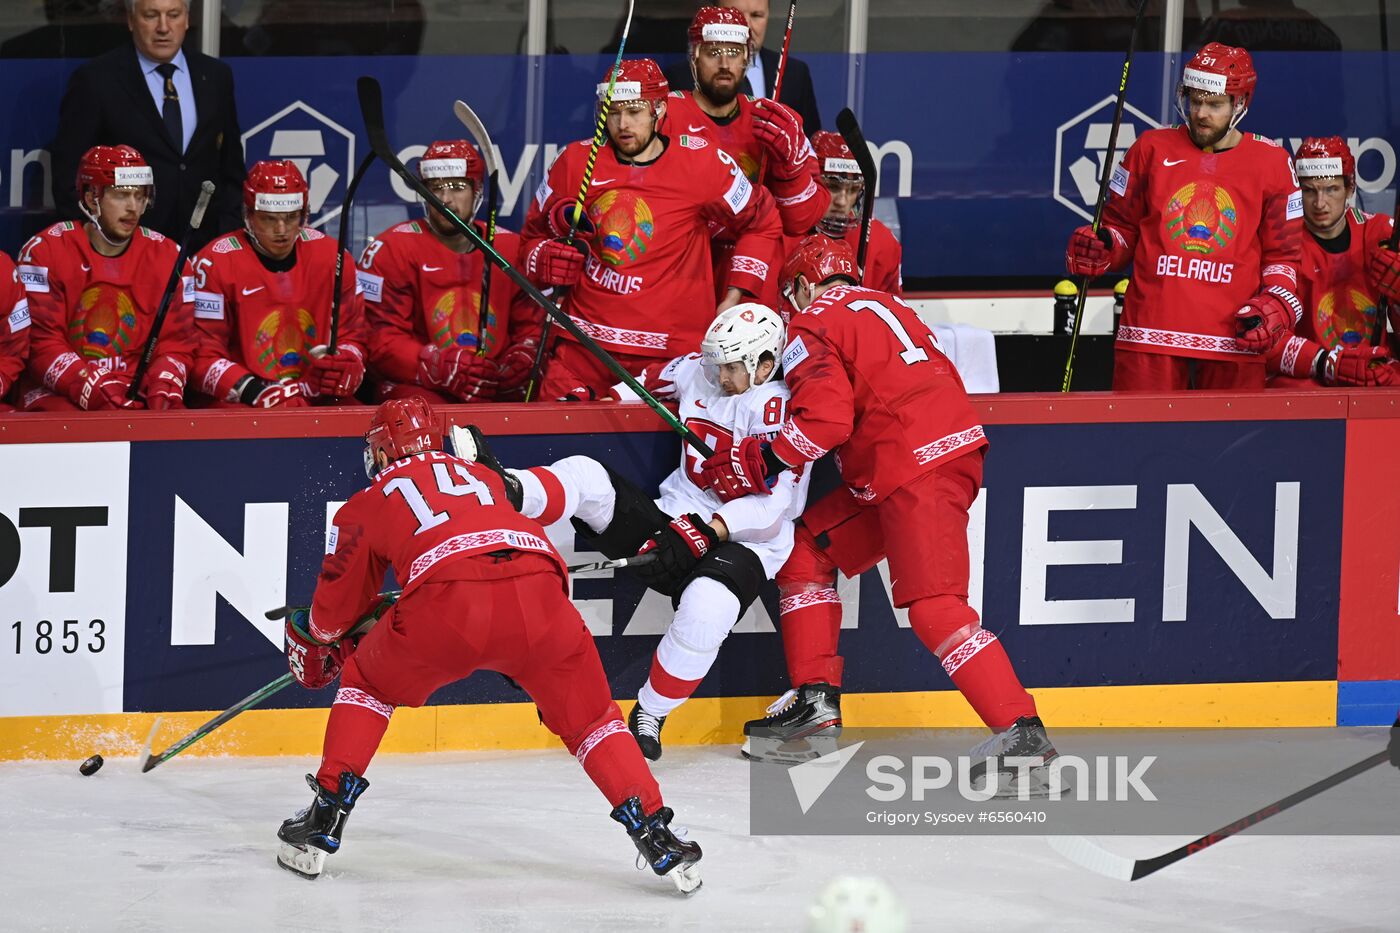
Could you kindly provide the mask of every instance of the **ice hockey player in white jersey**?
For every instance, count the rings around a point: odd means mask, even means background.
[[[650,587],[672,598],[675,615],[656,651],[648,678],[627,721],[647,759],[657,760],[662,752],[660,736],[666,717],[692,694],[710,668],[725,637],[787,559],[794,540],[794,523],[805,504],[810,471],[782,474],[769,496],[749,495],[726,503],[696,483],[702,458],[683,444],[680,465],[661,484],[655,501],[629,480],[593,459],[574,455],[546,467],[505,471],[518,478],[524,491],[521,513],[547,526],[568,517],[579,535],[612,560],[655,551],[655,560],[636,569]],[[678,401],[680,420],[716,451],[724,451],[748,435],[769,441],[783,424],[789,395],[776,370],[785,337],[782,318],[761,303],[739,303],[718,315],[702,339],[700,351],[645,369],[640,381],[656,398]],[[620,385],[612,391],[618,399],[638,401],[632,390]]]

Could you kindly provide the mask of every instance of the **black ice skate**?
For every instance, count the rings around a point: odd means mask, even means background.
[[[623,825],[639,851],[639,869],[645,861],[658,876],[668,876],[683,894],[692,895],[702,884],[698,868],[702,853],[699,845],[684,838],[686,832],[678,827],[675,832],[669,827],[674,815],[669,807],[662,807],[650,815],[643,816],[640,798],[633,795],[611,812],[611,817]]]
[[[314,775],[306,775],[308,783],[317,793],[311,805],[283,823],[277,834],[283,845],[279,848],[278,861],[281,866],[303,877],[313,880],[319,877],[327,854],[338,852],[344,827],[358,797],[369,786],[366,779],[345,770],[340,776],[338,793],[331,793],[320,786]]]
[[[990,779],[996,779],[995,798],[1046,798],[1057,786],[1061,793],[1069,787],[1061,771],[1052,772],[1048,765],[1058,755],[1039,717],[1021,717],[1006,731],[992,736],[970,752],[969,786],[975,791],[986,791]],[[1008,763],[1007,758],[1038,758],[1042,762],[1023,771],[1014,762]]]
[[[834,752],[842,726],[839,688],[826,683],[810,683],[789,691],[767,709],[768,716],[747,722],[744,727],[746,739],[740,752],[748,759],[784,763],[800,763]]]
[[[663,751],[660,739],[660,734],[666,720],[665,716],[658,717],[646,712],[638,701],[629,714],[627,723],[629,729],[636,739],[644,757],[651,761],[659,760]]]
[[[499,475],[504,483],[509,503],[518,511],[523,501],[523,488],[520,480],[504,468],[490,449],[483,432],[474,423],[463,426],[454,426],[451,430],[454,451],[458,457],[481,464]]]

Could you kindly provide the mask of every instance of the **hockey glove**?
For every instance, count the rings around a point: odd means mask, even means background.
[[[185,365],[165,354],[153,361],[143,380],[141,391],[145,398],[146,406],[150,411],[185,408],[183,396],[187,372]]]
[[[808,158],[815,155],[803,130],[801,117],[789,107],[771,100],[764,99],[754,107],[753,132],[755,137],[763,147],[769,159],[768,169],[774,179],[789,180],[797,178],[804,170]]]
[[[313,397],[326,396],[337,398],[351,398],[362,384],[365,374],[365,365],[358,352],[349,346],[340,347],[335,355],[328,355],[326,345],[318,345],[310,350],[306,374],[303,380],[307,394]]]
[[[1400,253],[1382,246],[1374,250],[1370,259],[1368,272],[1374,286],[1381,297],[1393,301],[1400,300]]]
[[[581,385],[570,390],[558,399],[558,401],[565,402],[591,402],[600,400],[598,394],[591,386]]]
[[[474,347],[456,346],[443,350],[431,345],[424,345],[419,353],[418,384],[443,392],[462,402],[490,400],[496,392],[499,378],[497,364],[493,358],[477,356]]]
[[[1395,383],[1395,371],[1388,365],[1389,357],[1384,347],[1362,346],[1339,346],[1322,355],[1316,363],[1316,375],[1319,380],[1329,386],[1387,386]]]
[[[308,689],[319,689],[331,683],[338,676],[345,661],[355,651],[356,641],[348,636],[333,644],[324,644],[315,640],[309,633],[309,613],[305,610],[298,609],[287,617],[285,624],[285,640],[289,669],[298,682]]]
[[[138,403],[128,400],[127,395],[130,380],[120,375],[91,367],[77,387],[77,395],[74,401],[81,408],[88,411],[139,408]]]
[[[739,442],[707,459],[702,463],[700,485],[713,491],[725,503],[749,494],[768,495],[772,492],[767,475],[768,467],[764,453],[764,446],[757,437],[747,436]]]
[[[674,583],[689,575],[695,566],[709,551],[720,543],[718,535],[697,513],[689,513],[675,519],[654,534],[638,551],[638,556],[655,552],[656,560],[637,568],[638,575],[652,587],[667,593],[666,582]]]
[[[1086,225],[1073,230],[1066,253],[1066,269],[1072,275],[1086,277],[1096,277],[1105,274],[1111,266],[1115,249],[1115,231],[1107,226],[1100,226],[1096,234],[1092,226]]]
[[[528,337],[508,346],[499,358],[499,392],[502,396],[508,393],[516,393],[523,388],[532,370],[539,345],[538,338]]]
[[[237,389],[239,400],[255,408],[280,408],[284,409],[306,407],[310,404],[304,393],[304,385],[299,382],[272,382],[250,375]]]
[[[1301,316],[1301,306],[1289,292],[1276,286],[1272,286],[1252,297],[1236,314],[1237,343],[1244,351],[1265,354],[1291,334]]]
[[[541,286],[573,286],[580,280],[583,273],[586,248],[581,240],[571,245],[557,239],[540,241],[527,255],[525,265],[525,273],[531,282]]]
[[[570,199],[556,204],[549,213],[548,218],[549,228],[555,236],[566,238],[572,233],[576,239],[591,240],[597,230],[585,212],[580,211],[577,201]],[[577,216],[577,228],[573,227]]]

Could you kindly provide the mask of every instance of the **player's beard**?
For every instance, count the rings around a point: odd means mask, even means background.
[[[652,127],[644,138],[639,134],[633,136],[632,140],[625,145],[614,138],[611,141],[618,155],[626,159],[634,159],[648,148],[656,137],[656,127],[654,122]]]
[[[1195,123],[1189,123],[1188,131],[1194,144],[1201,149],[1213,149],[1228,136],[1232,128],[1228,123],[1222,128],[1218,130],[1204,130]]]
[[[716,85],[712,80],[707,82],[697,76],[697,83],[701,91],[713,106],[720,107],[726,106],[732,103],[738,95],[742,79],[742,74],[734,75],[734,80],[726,86]]]

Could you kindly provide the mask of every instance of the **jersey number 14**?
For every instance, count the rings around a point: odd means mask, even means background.
[[[487,485],[471,474],[465,465],[437,463],[432,467],[439,493],[456,497],[474,495],[482,506],[494,505],[494,499]],[[448,512],[434,512],[414,481],[408,477],[398,477],[385,484],[382,491],[385,497],[399,493],[419,523],[415,535],[436,527],[447,521],[450,517]]]

